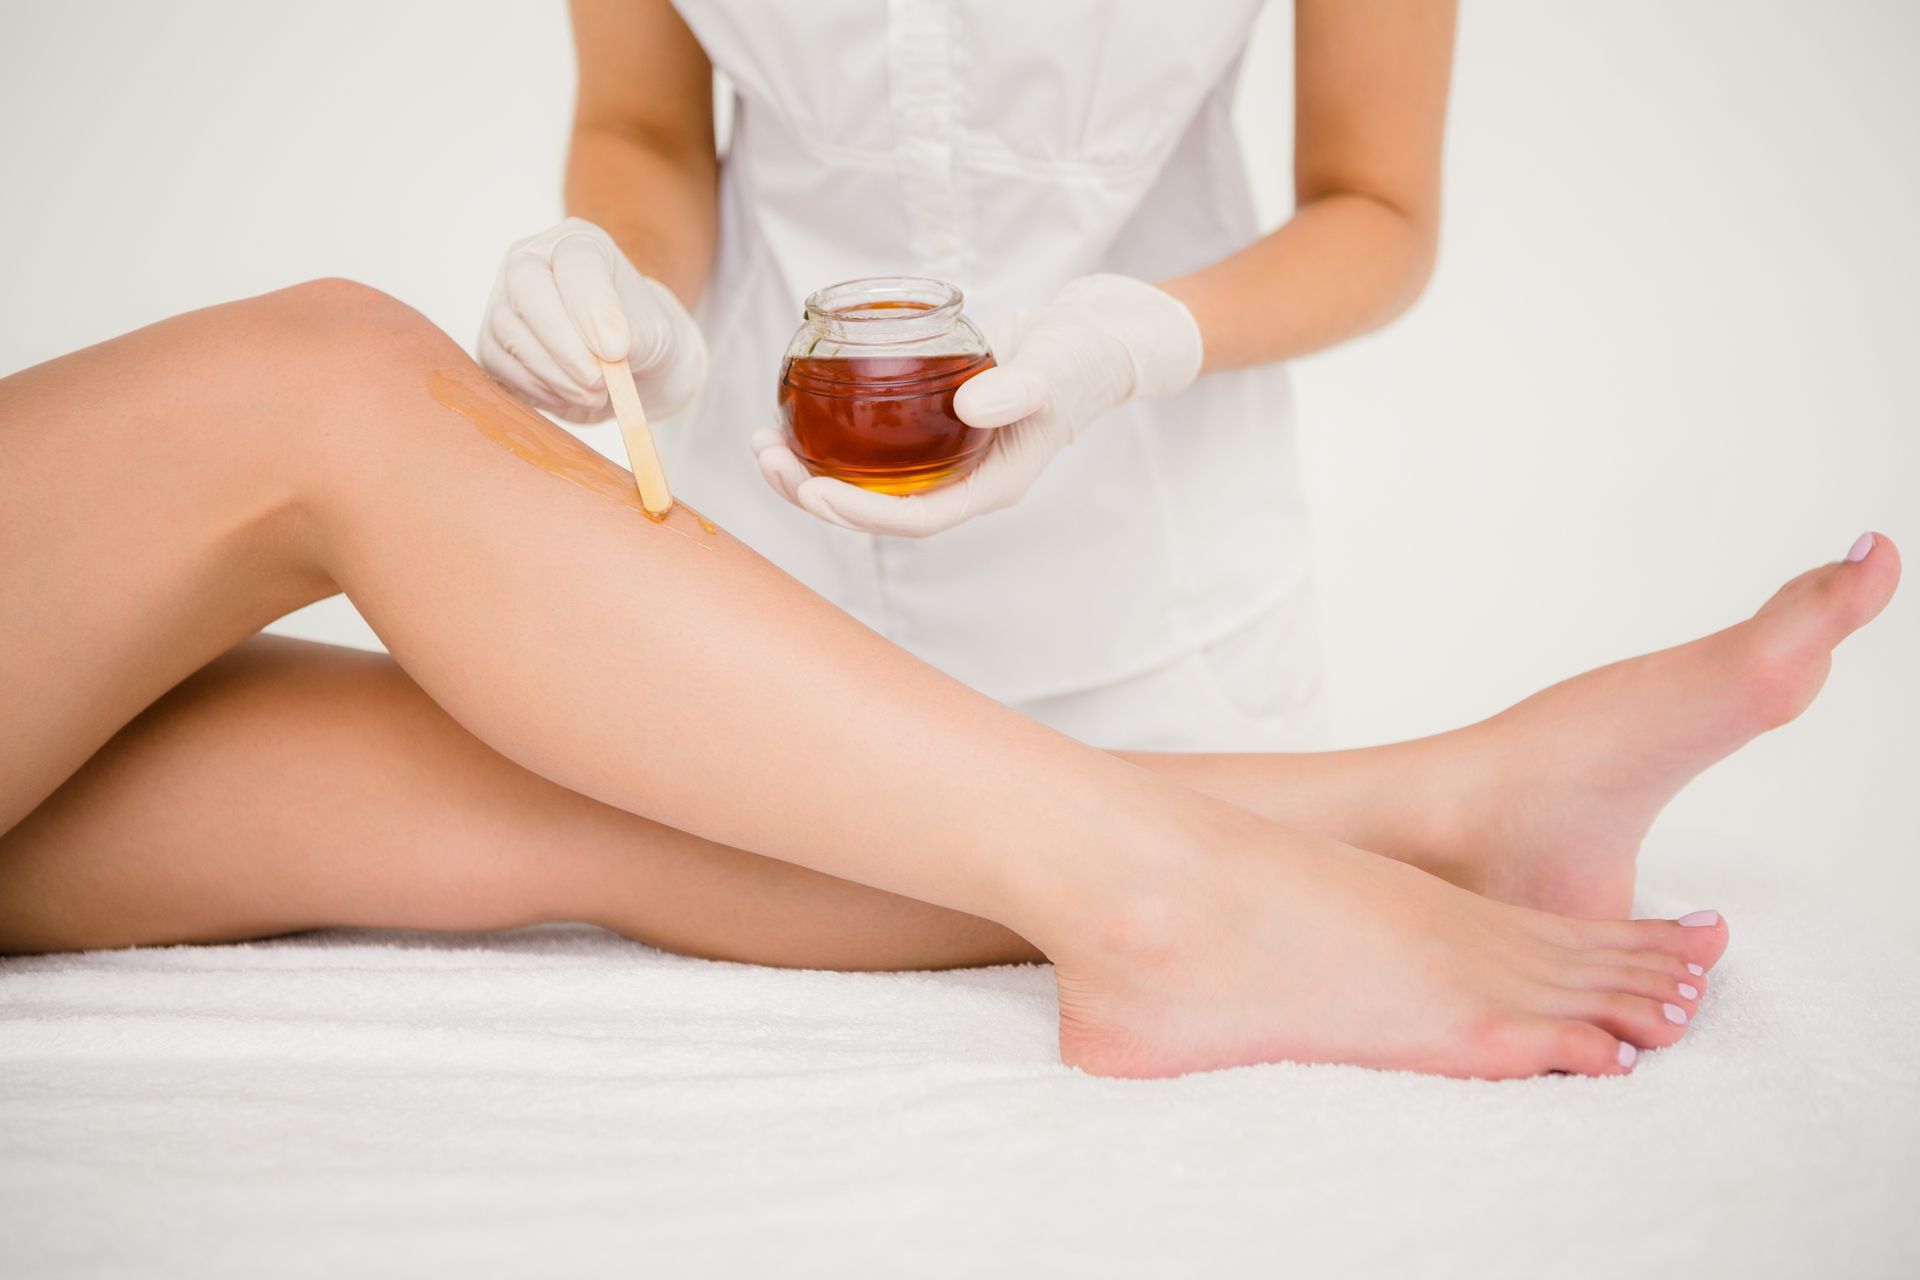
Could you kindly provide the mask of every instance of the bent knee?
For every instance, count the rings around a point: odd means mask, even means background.
[[[286,307],[312,319],[345,324],[363,323],[401,314],[418,317],[418,313],[380,289],[343,277],[320,277],[288,286],[259,296],[255,301]]]
[[[326,278],[302,283],[240,303],[233,321],[254,358],[250,362],[254,401],[262,411],[254,424],[285,440],[290,431],[303,451],[322,444],[328,456],[351,458],[370,465],[401,441],[434,371],[471,365],[470,359],[450,338],[412,307],[375,288],[344,279]]]
[[[292,339],[302,365],[318,365],[331,371],[342,368],[367,373],[398,363],[416,362],[424,356],[442,358],[459,352],[450,339],[415,309],[378,289],[345,278],[322,278],[300,283],[249,301],[260,309],[262,321],[281,339]]]

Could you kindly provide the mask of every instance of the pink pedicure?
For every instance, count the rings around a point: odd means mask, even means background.
[[[1632,1044],[1622,1041],[1619,1046],[1617,1058],[1619,1064],[1623,1069],[1631,1070],[1637,1058],[1637,1049]]]
[[[1699,995],[1698,991],[1694,986],[1684,983],[1676,983],[1677,991],[1683,997],[1690,1000],[1697,1000]]]
[[[1683,1008],[1671,1003],[1663,1003],[1662,1008],[1663,1013],[1667,1020],[1675,1024],[1686,1024],[1688,1016]]]
[[[1721,918],[1716,910],[1697,910],[1678,918],[1676,923],[1685,927],[1707,927],[1717,924]]]
[[[1704,976],[1705,970],[1703,966],[1693,963],[1687,963],[1686,967],[1689,973],[1696,977]]]
[[[1869,532],[1861,535],[1852,546],[1846,557],[1846,562],[1857,562],[1865,560],[1875,545],[1875,539],[1873,533]]]

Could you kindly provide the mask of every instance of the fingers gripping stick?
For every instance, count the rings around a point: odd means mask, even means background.
[[[620,428],[628,457],[644,509],[649,515],[662,516],[672,507],[673,499],[631,371],[624,360],[610,361],[603,359],[599,361],[602,368],[610,401]]]

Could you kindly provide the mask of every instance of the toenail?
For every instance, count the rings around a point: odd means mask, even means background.
[[[1861,535],[1852,546],[1846,557],[1847,562],[1858,562],[1864,560],[1869,554],[1875,544],[1875,539],[1873,533],[1869,532]]]
[[[1686,968],[1690,974],[1697,977],[1704,976],[1705,970],[1703,966],[1693,963],[1687,963]]]
[[[1623,1069],[1631,1070],[1637,1058],[1637,1048],[1631,1044],[1623,1041],[1619,1044],[1617,1058],[1619,1064]]]
[[[1696,1000],[1699,994],[1696,988],[1689,984],[1683,983],[1677,983],[1677,989],[1679,994],[1688,999],[1692,1000]]]
[[[1717,924],[1721,918],[1716,910],[1697,910],[1678,918],[1676,924],[1687,927],[1705,927]]]
[[[1683,1024],[1687,1022],[1688,1016],[1683,1008],[1671,1003],[1664,1003],[1661,1010],[1668,1021],[1677,1024]]]

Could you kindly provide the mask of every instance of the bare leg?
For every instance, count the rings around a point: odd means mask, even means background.
[[[567,791],[505,760],[446,717],[388,657],[261,637],[216,660],[140,716],[0,842],[0,936],[26,951],[251,938],[322,925],[477,930],[564,919],[590,920],[681,953],[777,965],[845,969],[933,968],[1042,958],[1026,941],[987,921],[703,840]],[[1586,916],[1605,894],[1625,914],[1634,852],[1652,813],[1678,783],[1746,735],[1792,717],[1812,697],[1832,642],[1882,603],[1899,569],[1891,545],[1869,567],[1816,569],[1783,589],[1757,617],[1692,644],[1578,676],[1472,729],[1393,746],[1313,755],[1137,755],[1128,758],[1278,820],[1407,860],[1479,891]],[[1703,983],[1685,983],[1678,995],[1690,1007]]]
[[[1128,755],[1136,763],[1275,820],[1396,858],[1499,900],[1581,917],[1624,918],[1631,908],[1639,846],[1660,810],[1688,781],[1762,732],[1793,720],[1810,704],[1826,677],[1835,645],[1881,612],[1896,587],[1901,569],[1898,551],[1886,537],[1874,535],[1858,562],[1843,561],[1806,572],[1787,584],[1752,618],[1702,639],[1598,669],[1562,682],[1485,721],[1454,732],[1382,747],[1309,755]]]
[[[494,392],[446,340],[397,303],[332,282],[190,316],[6,380],[0,401],[12,461],[0,503],[22,516],[0,561],[0,590],[30,607],[0,630],[9,658],[0,697],[25,711],[1,728],[33,763],[0,779],[0,822],[23,816],[137,710],[275,613],[336,583],[347,591],[421,688],[483,742],[557,784],[715,840],[993,920],[1032,940],[1057,962],[1065,1058],[1102,1073],[1157,1074],[1285,1057],[1484,1075],[1624,1070],[1622,1043],[1670,1044],[1687,1015],[1670,997],[1687,964],[1709,965],[1725,946],[1724,926],[1575,921],[1486,901],[1406,866],[1271,824],[1043,730],[943,679],[847,620],[723,537],[704,542],[689,520],[654,526],[619,497],[626,477]],[[477,415],[434,403],[435,375],[462,387]]]
[[[13,950],[41,951],[249,939],[322,926],[486,930],[565,920],[586,920],[682,953],[765,964],[842,969],[924,968],[1040,960],[1032,946],[990,922],[696,838],[566,790],[506,760],[457,725],[386,656],[260,636],[210,664],[149,708],[18,826],[0,837],[0,938]]]
[[[847,969],[951,966],[1041,958],[1027,942],[989,922],[700,839],[571,793],[506,761],[458,726],[384,657],[259,637],[213,663],[147,711],[0,843],[0,935],[30,950],[254,937],[321,924],[476,929],[585,918],[680,952],[770,964]],[[1560,899],[1572,915],[1605,892],[1624,915],[1635,847],[1654,811],[1680,782],[1751,734],[1797,715],[1818,688],[1832,644],[1882,606],[1899,570],[1890,543],[1861,565],[1835,564],[1796,578],[1753,619],[1688,645],[1583,674],[1471,729],[1381,748],[1298,756],[1144,755],[1129,758],[1294,826],[1383,851],[1507,900]]]

